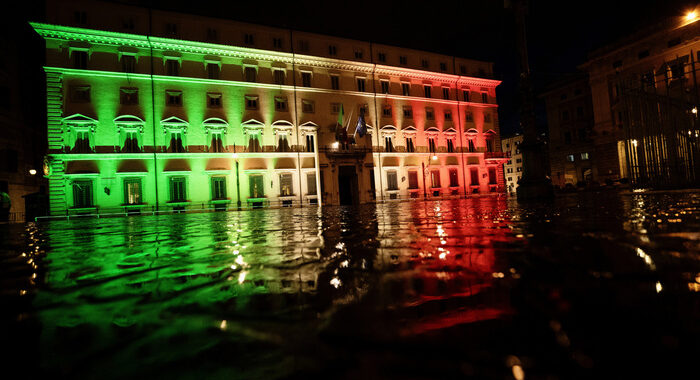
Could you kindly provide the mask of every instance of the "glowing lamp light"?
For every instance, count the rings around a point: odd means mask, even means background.
[[[693,10],[688,12],[685,17],[686,19],[686,21],[694,21],[697,17],[697,12]]]
[[[337,149],[339,146],[339,142],[336,141],[331,144],[331,145],[333,149]]]
[[[33,176],[34,175],[36,175],[37,171],[34,169],[30,169],[29,172],[29,174]]]
[[[435,155],[433,155],[432,158],[432,160],[436,160],[439,158]]]
[[[234,159],[238,159],[238,155],[237,153],[233,153],[231,157]]]
[[[693,107],[691,111],[693,114],[697,114],[698,110],[697,107]]]
[[[634,147],[637,147],[638,143],[636,139],[633,139],[631,142]]]

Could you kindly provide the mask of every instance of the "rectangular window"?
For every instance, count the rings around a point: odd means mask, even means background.
[[[137,178],[124,178],[124,204],[130,205],[142,203],[142,191],[141,178],[135,177]]]
[[[489,184],[493,185],[497,184],[497,180],[496,169],[494,168],[489,168],[488,171]]]
[[[285,97],[275,97],[274,101],[275,103],[275,110],[281,112],[285,112],[288,110],[287,103],[287,98]]]
[[[177,36],[177,25],[173,23],[166,23],[166,36]]]
[[[136,56],[132,55],[123,54],[121,58],[122,67],[122,71],[126,73],[133,73],[135,72],[136,60]]]
[[[337,47],[334,45],[329,45],[328,48],[328,54],[331,56],[336,56],[337,54]]]
[[[222,94],[220,93],[207,93],[207,106],[210,108],[218,108],[222,106]]]
[[[407,56],[399,56],[399,63],[402,65],[407,65]]]
[[[309,42],[306,40],[299,40],[298,43],[298,50],[301,52],[308,52],[309,50]]]
[[[449,171],[449,175],[450,187],[457,187],[459,186],[458,173],[457,169],[450,169]]]
[[[331,103],[331,114],[338,114],[340,111],[341,104],[339,103]]]
[[[307,181],[307,195],[316,195],[317,193],[316,180],[316,176],[314,172],[310,172],[312,173],[307,173],[306,177]]]
[[[283,47],[283,45],[282,38],[273,38],[273,44],[274,48],[278,49],[282,49]]]
[[[206,41],[211,42],[217,42],[218,40],[218,33],[216,29],[212,28],[207,28],[206,39]]]
[[[397,173],[395,170],[389,170],[391,171],[387,171],[387,190],[398,190],[398,186]]]
[[[354,51],[355,59],[362,59],[363,57],[363,51],[361,49],[357,49]]]
[[[581,160],[588,160],[589,158],[589,154],[588,152],[584,152],[582,153],[581,154]]]
[[[185,152],[185,150],[182,138],[182,131],[171,131],[170,136],[169,147],[168,152],[173,153],[181,153]]]
[[[476,168],[471,168],[470,171],[470,185],[473,186],[478,186],[479,184],[479,176],[478,169]]]
[[[72,54],[73,58],[73,68],[78,69],[87,69],[88,56],[88,52],[83,50],[73,50],[71,54]]]
[[[90,133],[86,130],[81,131],[76,131],[76,139],[75,144],[72,151],[74,153],[92,153],[93,151],[92,147],[90,143]]]
[[[392,152],[394,151],[392,137],[388,136],[385,136],[385,151],[388,152]]]
[[[450,139],[447,139],[447,152],[450,153],[454,153],[454,140]]]
[[[384,105],[382,109],[382,116],[385,117],[389,118],[392,117],[392,107],[389,105]]]
[[[178,76],[179,74],[180,63],[178,59],[171,59],[165,58],[166,62],[166,75],[171,76]]]
[[[408,174],[408,188],[411,189],[418,189],[418,178],[417,171],[409,171]]]
[[[227,198],[226,185],[226,176],[216,176],[211,178],[212,200],[222,200]]]
[[[245,95],[245,108],[248,110],[257,110],[258,108],[258,96],[256,95]]]
[[[331,84],[331,88],[334,90],[339,90],[339,76],[337,75],[332,75],[330,76]]]
[[[561,114],[561,120],[564,121],[568,121],[569,119],[569,112],[567,110],[563,110]]]
[[[222,137],[222,132],[220,131],[215,131],[211,133],[212,137],[211,141],[210,150],[212,152],[220,153],[224,152],[224,149]]]
[[[462,75],[466,75],[467,72],[466,67],[465,65],[460,65],[460,72]]]
[[[443,95],[443,99],[448,100],[450,99],[450,89],[447,87],[443,87],[442,89]]]
[[[427,98],[431,98],[431,86],[427,85],[424,85],[424,96]]]
[[[255,67],[251,66],[246,66],[244,69],[244,73],[245,81],[250,82],[254,82],[256,81],[257,71]]]
[[[264,194],[263,175],[249,175],[249,196],[252,198],[261,198],[265,196]]]
[[[440,175],[440,171],[438,170],[432,170],[430,174],[431,174],[431,187],[434,188],[440,188],[441,186]]]
[[[410,106],[404,106],[403,109],[403,114],[404,118],[411,119],[412,119],[412,107]]]
[[[429,67],[429,63],[427,59],[422,59],[421,61],[421,65],[423,68],[427,68]]]
[[[383,62],[382,63],[386,62],[386,54],[381,52],[379,53],[378,54],[378,58],[379,62]]]
[[[429,120],[434,120],[434,109],[431,107],[426,107],[426,119]]]
[[[469,138],[468,141],[468,152],[472,152],[472,153],[476,151],[475,146],[475,142],[474,138]]]
[[[181,106],[182,104],[182,91],[176,90],[166,90],[166,105],[171,106]]]
[[[452,111],[450,110],[446,110],[444,113],[444,117],[445,121],[452,121]]]
[[[285,83],[285,71],[283,70],[274,69],[273,72],[274,80],[275,84],[280,85],[284,85]]]
[[[309,152],[314,152],[315,150],[314,134],[306,134],[305,138],[306,140],[306,151]]]
[[[574,162],[575,158],[574,159],[574,155],[567,155],[567,161],[572,162]]]
[[[434,137],[429,137],[428,140],[429,148],[429,152],[432,153],[436,153],[437,149],[436,148],[436,142]]]
[[[140,147],[138,141],[138,137],[137,132],[132,130],[133,131],[125,131],[125,138],[124,145],[122,148],[121,152],[130,153],[140,153]]]
[[[250,152],[261,152],[262,150],[260,143],[259,136],[258,134],[250,134],[248,137],[248,142],[247,151]]]
[[[90,93],[90,86],[80,85],[82,86],[70,86],[71,101],[74,103],[85,103],[90,102],[91,98]]]
[[[302,86],[305,87],[311,87],[311,72],[302,72],[301,74],[302,82]]]
[[[121,87],[120,90],[120,104],[125,105],[138,105],[138,88],[131,88]]]
[[[250,45],[254,45],[254,35],[252,34],[245,33],[244,36],[244,40],[245,44]]]
[[[440,65],[440,69],[441,71],[445,71],[447,70],[447,66],[445,62],[441,62]]]
[[[488,103],[488,93],[484,93],[486,92],[482,93],[481,92],[482,103]]]
[[[463,97],[463,101],[468,102],[470,101],[470,91],[468,90],[463,90],[462,93]]]
[[[366,91],[365,90],[365,78],[357,78],[357,91],[362,92]]]
[[[207,62],[206,66],[208,78],[209,79],[219,79],[220,75],[220,68],[218,63]]]
[[[484,123],[491,123],[491,114],[487,112],[485,112],[484,115]]]
[[[186,191],[186,178],[178,176],[179,177],[171,177],[169,182],[170,186],[170,202],[184,202],[187,200]]]
[[[302,99],[302,112],[307,113],[314,113],[315,111],[315,105],[314,101],[310,100]]]
[[[86,25],[87,23],[87,16],[85,11],[75,11],[74,14],[74,20],[76,24],[81,25]]]
[[[405,138],[406,144],[406,151],[409,152],[414,152],[415,150],[413,139],[412,137],[407,137]]]
[[[403,83],[401,84],[402,88],[402,95],[406,96],[410,96],[410,84],[408,83]]]
[[[384,94],[388,94],[389,92],[389,81],[385,80],[381,80],[380,82],[381,86],[381,92]]]
[[[281,134],[279,135],[278,136],[278,141],[276,149],[277,152],[288,152],[290,151],[290,147],[288,139],[288,136],[285,134]]]
[[[570,131],[566,131],[564,134],[565,145],[566,144],[571,144],[572,139],[571,137],[571,133]]]
[[[78,208],[91,207],[93,206],[92,180],[75,180],[72,187],[73,189],[73,195],[74,207]]]

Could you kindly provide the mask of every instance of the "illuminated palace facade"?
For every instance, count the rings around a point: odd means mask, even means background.
[[[491,79],[491,63],[288,30],[93,1],[47,2],[46,23],[31,23],[46,42],[48,153],[45,164],[52,215],[119,212],[143,210],[224,209],[261,206],[295,206],[313,204],[357,204],[394,199],[460,197],[505,191],[502,165],[507,159],[500,149],[495,87],[501,82]],[[339,113],[351,136],[362,113],[369,133],[348,145],[336,142]]]

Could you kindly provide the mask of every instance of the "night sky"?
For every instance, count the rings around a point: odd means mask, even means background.
[[[235,20],[375,42],[495,62],[496,78],[504,81],[498,88],[499,115],[502,135],[508,135],[517,131],[518,121],[517,90],[518,69],[514,35],[514,19],[512,10],[504,9],[504,1],[428,1],[407,5],[375,1],[334,2],[321,0],[272,2],[240,1],[214,2],[167,0],[128,0],[122,2],[149,5],[155,8],[231,19]],[[575,72],[577,66],[584,62],[589,52],[639,30],[658,23],[669,17],[678,17],[699,4],[693,1],[669,0],[651,3],[636,1],[589,1],[583,2],[544,0],[533,0],[530,7],[528,38],[529,56],[536,91],[541,91],[549,83],[561,78],[563,74]],[[538,125],[544,127],[546,123],[541,100],[538,100]],[[38,6],[28,6],[29,11],[19,19],[36,19]]]

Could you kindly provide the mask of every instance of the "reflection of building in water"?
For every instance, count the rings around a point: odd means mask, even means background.
[[[697,109],[700,102],[700,91],[698,87],[698,58],[700,27],[696,12],[681,20],[674,18],[594,52],[582,68],[588,72],[594,108],[594,141],[596,148],[594,163],[601,179],[629,178],[636,187],[684,187],[697,185],[700,180],[700,166],[698,162],[700,151],[700,132]]]
[[[504,240],[509,229],[504,227],[507,220],[505,199],[469,199],[465,208],[453,207],[449,201],[431,204],[414,204],[409,210],[380,207],[377,216],[380,236],[384,237],[378,252],[378,264],[386,273],[380,285],[384,301],[396,308],[398,316],[421,316],[413,323],[408,323],[405,332],[410,334],[457,324],[467,323],[496,318],[508,310],[507,295],[500,294],[493,286],[505,275],[498,269],[495,253],[495,243]]]
[[[152,209],[173,210],[277,205],[358,204],[384,199],[459,196],[504,190],[495,87],[501,82],[493,79],[491,63],[288,30],[108,3],[77,1],[47,1],[48,23],[31,23],[46,42],[46,57],[49,156],[47,169],[52,215]],[[368,135],[347,143],[345,129],[352,137],[360,114],[364,114]],[[346,129],[336,128],[339,118]]]

